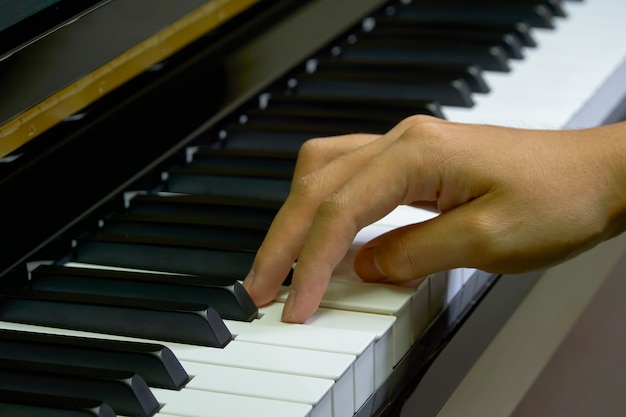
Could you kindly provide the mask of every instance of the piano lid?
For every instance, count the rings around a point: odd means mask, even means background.
[[[133,0],[93,0],[77,2],[70,0],[30,0],[24,1],[0,0],[0,89],[2,96],[0,103],[0,160],[67,117],[76,113],[101,97],[252,6],[260,0],[180,0],[175,2],[166,0],[137,1]]]

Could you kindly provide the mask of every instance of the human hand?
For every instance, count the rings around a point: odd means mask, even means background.
[[[332,273],[360,229],[384,216],[401,204],[436,206],[441,214],[432,220],[399,228],[376,238],[364,245],[355,258],[355,270],[364,281],[399,282],[413,280],[438,271],[462,267],[471,267],[493,272],[512,273],[548,266],[570,257],[623,230],[626,203],[624,125],[577,131],[536,131],[477,125],[456,124],[424,116],[414,116],[403,121],[385,135],[352,135],[308,141],[301,149],[290,194],[271,226],[244,284],[258,306],[271,302],[296,259],[291,290],[283,312],[283,321],[302,322],[317,309]]]

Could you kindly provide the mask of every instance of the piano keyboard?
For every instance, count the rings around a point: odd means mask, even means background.
[[[457,0],[444,0],[434,3],[402,1],[389,4],[260,95],[258,108],[245,108],[196,139],[173,166],[166,166],[152,188],[127,190],[123,206],[96,220],[93,228],[73,237],[73,248],[60,260],[32,262],[31,284],[0,301],[0,413],[17,409],[38,415],[200,417],[239,415],[299,417],[373,415],[396,388],[393,375],[438,317],[453,322],[493,278],[467,268],[430,276],[418,288],[359,283],[351,269],[351,257],[361,243],[392,228],[433,217],[433,213],[404,206],[360,232],[349,255],[335,273],[319,310],[302,326],[279,322],[286,289],[271,304],[256,311],[238,281],[245,276],[270,220],[287,194],[297,148],[307,138],[366,130],[381,133],[412,113],[430,114],[458,121],[545,128],[584,127],[602,123],[612,107],[598,108],[598,93],[612,105],[625,94],[625,55],[619,40],[626,38],[617,0],[563,1],[519,0],[504,4],[491,0],[476,0],[476,14]],[[467,43],[461,49],[455,33],[461,27]]]

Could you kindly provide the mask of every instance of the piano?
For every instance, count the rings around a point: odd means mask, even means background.
[[[617,0],[516,0],[504,4],[493,0],[399,0],[238,0],[133,2],[129,0],[74,2],[58,0],[22,2],[22,7],[1,0],[0,35],[0,193],[5,224],[0,255],[0,415],[67,416],[176,416],[253,415],[360,417],[452,415],[470,406],[469,395],[484,404],[480,381],[497,357],[501,334],[515,332],[517,314],[537,307],[537,293],[558,293],[553,282],[585,282],[583,268],[596,253],[610,252],[597,275],[615,275],[614,266],[626,259],[626,244],[621,237],[562,267],[518,276],[498,276],[470,269],[444,271],[427,278],[418,288],[359,283],[351,271],[349,255],[335,275],[319,311],[302,326],[279,323],[284,292],[269,306],[256,309],[240,284],[271,220],[287,193],[298,148],[308,138],[363,131],[382,134],[405,116],[421,113],[463,122],[539,128],[581,128],[622,120],[626,112],[626,54],[622,42],[626,34]],[[430,212],[401,207],[357,235],[354,248],[378,233],[434,216]],[[580,287],[591,294],[604,280],[598,278],[594,287]],[[590,297],[571,308],[580,313]],[[547,358],[559,343],[555,342],[542,353]],[[478,407],[473,415],[490,415]]]

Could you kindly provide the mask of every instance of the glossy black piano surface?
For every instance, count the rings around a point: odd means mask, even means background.
[[[382,134],[405,116],[420,113],[443,117],[441,105],[472,107],[475,96],[490,91],[482,76],[485,70],[507,72],[511,61],[523,59],[525,49],[534,47],[532,27],[549,28],[565,14],[560,0],[477,1],[472,10],[461,1],[260,1],[259,3],[7,155],[0,166],[0,195],[5,223],[0,261],[0,320],[219,347],[227,346],[231,337],[220,318],[249,321],[257,314],[240,284],[272,218],[289,190],[291,172],[299,146],[309,138],[361,131]],[[394,415],[433,361],[497,277],[478,272],[399,363],[394,373],[356,413],[359,417]],[[64,378],[81,374],[94,362],[44,366],[39,361],[56,361],[39,352],[34,358],[11,358],[0,364],[0,371],[14,377],[20,365],[31,378]],[[72,384],[51,394],[34,388],[31,393],[13,397],[16,404],[39,404],[42,411],[56,409],[58,401],[45,395],[72,396]],[[98,349],[83,341],[48,339],[52,352],[72,351],[85,344],[111,361],[124,348],[112,341]],[[171,385],[171,373],[184,385],[185,376],[175,361],[158,365],[158,372],[167,382],[125,365],[124,372],[143,376],[150,386]],[[125,402],[109,404],[121,414],[150,415],[156,410],[149,394],[141,393]],[[0,71],[27,82],[14,74],[17,67],[37,57],[26,48],[0,62]],[[152,274],[63,268],[66,261],[162,272]],[[101,371],[89,377],[107,388],[107,395],[127,391],[114,376]],[[110,415],[109,405],[77,403],[75,415]],[[31,339],[12,339],[13,334],[0,332],[0,345],[27,346]],[[136,345],[122,356],[144,358],[154,346]],[[55,36],[70,36],[71,25],[43,40],[54,46]],[[1,114],[5,119],[24,109],[6,107]],[[0,387],[0,403],[11,397],[8,387]],[[95,19],[110,6],[103,4],[88,16]],[[183,9],[196,7],[198,2],[182,2]],[[464,42],[454,41],[457,32],[464,32]],[[124,24],[110,26],[123,34]],[[183,274],[174,282],[168,273]],[[15,87],[9,99],[20,96]],[[61,366],[70,367],[62,377]],[[152,326],[139,323],[152,320]]]

